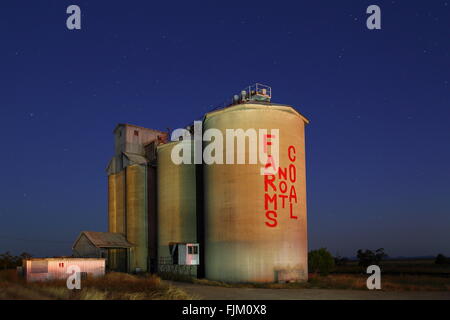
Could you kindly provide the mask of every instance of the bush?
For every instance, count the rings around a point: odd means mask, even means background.
[[[321,249],[309,251],[308,258],[309,271],[313,273],[318,273],[322,275],[328,275],[333,269],[335,264],[334,259],[330,252],[328,252],[326,248],[321,248]]]

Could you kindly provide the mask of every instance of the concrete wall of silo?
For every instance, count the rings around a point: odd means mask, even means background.
[[[215,164],[203,166],[204,183],[205,237],[205,265],[206,279],[231,282],[270,282],[284,280],[306,281],[308,276],[307,259],[306,181],[305,170],[305,147],[304,128],[307,120],[289,106],[253,104],[249,103],[234,106],[207,114],[204,121],[204,129],[217,128],[226,136],[226,129],[269,129],[279,129],[280,168],[287,170],[287,177],[276,175],[267,180],[260,172],[263,164]],[[248,162],[249,148],[246,148],[246,157]],[[294,174],[290,179],[289,170]]]
[[[125,235],[126,231],[125,224],[125,200],[125,175],[124,170],[115,174],[108,175],[108,232],[120,233]]]
[[[197,243],[196,212],[196,173],[194,164],[182,164],[178,165],[174,164],[171,158],[172,149],[176,146],[185,146],[189,149],[192,148],[190,140],[185,140],[178,142],[173,142],[158,146],[157,151],[157,216],[158,250],[158,272],[173,272],[193,275],[196,276],[197,272],[197,267],[175,266],[172,263],[170,248],[170,244],[175,243]]]
[[[147,167],[142,165],[132,165],[125,168],[126,178],[126,239],[135,246],[130,249],[129,266],[130,271],[134,272],[138,270],[145,273],[148,269],[148,238],[147,232],[148,228],[147,205],[147,190],[146,186],[147,180]]]
[[[125,174],[124,170],[108,176],[108,232],[119,233],[126,235],[126,209]],[[113,270],[123,270],[123,265],[128,265],[128,258],[126,252],[121,252],[124,250],[110,250],[108,260],[108,269]]]

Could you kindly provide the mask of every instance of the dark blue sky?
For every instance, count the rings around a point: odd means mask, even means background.
[[[107,178],[104,170],[113,152],[113,129],[118,122],[125,122],[162,130],[184,126],[251,83],[259,82],[271,85],[275,102],[293,105],[312,121],[307,128],[307,171],[309,248],[327,247],[334,254],[353,256],[358,248],[383,248],[392,256],[412,256],[442,253],[450,255],[450,1],[222,1],[24,1],[1,1],[0,10],[0,133],[2,138],[0,198],[0,251],[30,252],[36,256],[70,254],[70,246],[80,230],[107,231]],[[82,31],[69,31],[66,27],[66,7],[71,4],[80,5],[82,13]],[[382,14],[382,30],[371,31],[366,28],[366,7],[378,3]]]

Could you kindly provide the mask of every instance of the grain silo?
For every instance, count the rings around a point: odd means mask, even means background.
[[[155,249],[152,243],[153,235],[148,235],[153,223],[153,212],[154,202],[149,203],[148,189],[152,190],[152,186],[154,178],[152,164],[147,155],[146,147],[150,144],[156,144],[167,139],[167,133],[128,124],[120,124],[114,129],[115,145],[115,154],[107,167],[108,177],[108,231],[112,233],[120,233],[133,245],[128,252],[122,249],[111,249],[108,253],[108,266],[109,270],[136,272],[147,272],[150,268],[150,258],[157,253],[149,252],[149,248]],[[117,267],[126,265],[126,270]]]
[[[127,202],[126,211],[126,239],[135,246],[130,249],[129,265],[131,270],[147,271],[148,265],[148,237],[147,194],[147,166],[145,165],[134,164],[125,168],[126,176],[126,198]]]
[[[272,129],[279,129],[279,139],[280,169],[276,175],[261,175],[261,164],[212,164],[203,166],[204,183],[205,255],[205,275],[206,279],[231,282],[252,282],[299,281],[307,279],[307,232],[306,209],[305,152],[304,127],[309,122],[292,107],[253,100],[242,102],[227,108],[206,114],[203,127],[205,131],[211,128],[219,129],[226,138],[226,129],[266,129],[270,133]],[[246,159],[249,159],[249,146],[245,149]]]
[[[193,164],[194,145],[188,134],[179,141],[167,142],[167,133],[126,124],[119,124],[114,132],[116,152],[108,167],[109,232],[123,234],[132,247],[127,251],[120,249],[109,250],[109,266],[121,265],[126,258],[127,272],[139,271],[182,273],[214,280],[230,282],[255,282],[298,281],[307,280],[307,233],[305,155],[305,126],[309,121],[290,106],[271,103],[271,88],[257,84],[235,96],[232,104],[225,108],[207,113],[203,119],[203,134],[212,129],[221,134],[224,144],[223,164],[209,162],[201,164]],[[275,145],[279,146],[279,156],[276,171],[262,175],[261,170],[268,162],[261,163],[261,153],[268,154],[275,150]],[[191,150],[191,164],[175,164],[171,153],[175,149]],[[243,150],[245,164],[236,163],[238,150]],[[250,146],[249,138],[254,131],[257,145]],[[226,155],[231,149],[234,153],[233,164],[227,163],[231,158]],[[203,144],[203,151],[211,150],[206,138]],[[248,161],[256,154],[259,161],[254,164]]]
[[[108,223],[110,232],[120,233],[125,234],[125,193],[125,175],[123,171],[108,176],[108,204],[109,210]]]
[[[124,235],[126,234],[126,229],[125,214],[126,210],[125,205],[125,171],[121,171],[119,172],[110,174],[108,177],[108,231],[112,233],[118,233]],[[127,254],[126,250],[120,249],[109,249],[108,267],[110,270],[123,271],[127,271]]]
[[[185,250],[184,257],[193,249],[197,250],[196,254],[192,251],[191,257],[198,255],[197,234],[197,213],[196,166],[192,162],[189,164],[175,164],[171,158],[171,154],[174,147],[184,147],[188,150],[191,150],[191,161],[193,154],[191,140],[183,140],[160,145],[157,149],[157,212],[158,256],[158,270],[161,272],[172,272],[195,275],[197,274],[197,268],[198,260],[194,263],[188,263],[181,258],[182,250]]]

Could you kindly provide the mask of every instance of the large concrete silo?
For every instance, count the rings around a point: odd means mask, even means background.
[[[108,232],[126,234],[125,221],[125,175],[123,171],[117,173],[109,175],[108,178]]]
[[[171,158],[172,149],[176,146],[184,145],[188,148],[192,148],[190,139],[183,141],[166,143],[158,146],[157,151],[157,211],[158,267],[159,271],[189,272],[195,276],[196,274],[196,267],[191,267],[185,270],[180,270],[180,268],[172,265],[172,255],[171,250],[176,243],[197,243],[197,233],[196,216],[197,212],[196,197],[196,168],[195,164],[175,164]]]
[[[138,164],[125,167],[126,177],[126,239],[135,246],[131,249],[129,261],[130,270],[134,271],[138,270],[143,271],[147,271],[148,265],[148,238],[147,197],[147,169],[146,165],[136,165]]]
[[[114,130],[115,154],[110,161],[107,168],[108,178],[108,232],[123,234],[133,247],[128,250],[124,248],[111,248],[108,253],[108,267],[112,270],[128,272],[148,271],[156,251],[154,247],[154,199],[154,173],[153,158],[146,154],[150,145],[166,141],[168,133],[129,124],[118,124]],[[148,235],[151,229],[152,234]]]
[[[120,171],[120,172],[108,175],[108,231],[114,233],[118,233],[126,235],[126,208],[125,203],[126,199],[125,188],[125,171]],[[127,254],[126,249],[110,249],[108,253],[108,268],[111,270],[127,272]]]
[[[206,279],[233,282],[269,282],[285,280],[307,281],[307,232],[306,209],[305,147],[304,128],[308,121],[290,106],[253,102],[235,105],[225,109],[211,112],[205,115],[203,128],[205,131],[211,128],[219,129],[226,138],[226,129],[267,129],[269,134],[271,129],[279,129],[280,173],[272,176],[261,175],[262,164],[212,164],[203,166],[204,183],[205,263]],[[246,163],[248,163],[249,149],[247,144],[246,149]],[[238,148],[235,141],[235,153]]]

